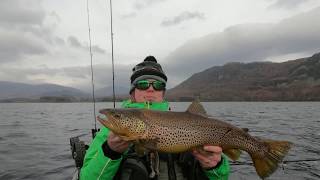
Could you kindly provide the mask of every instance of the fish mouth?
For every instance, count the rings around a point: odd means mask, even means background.
[[[112,116],[108,111],[100,111],[101,114],[97,116],[97,120],[103,125],[111,130],[115,132],[120,130],[120,127],[118,123]]]

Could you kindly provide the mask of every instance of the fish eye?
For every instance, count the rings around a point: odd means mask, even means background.
[[[114,116],[115,118],[119,118],[122,117],[118,114],[115,114]]]

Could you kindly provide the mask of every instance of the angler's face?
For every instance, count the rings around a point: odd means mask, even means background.
[[[137,102],[147,102],[145,101],[154,102],[162,102],[163,100],[164,94],[164,90],[155,90],[153,86],[151,84],[148,88],[144,90],[136,88],[134,90],[131,94],[136,103]],[[156,81],[152,79],[148,79],[147,81],[152,83],[152,82]]]

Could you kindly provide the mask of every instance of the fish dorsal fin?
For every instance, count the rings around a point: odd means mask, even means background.
[[[207,114],[204,108],[200,103],[198,100],[194,100],[196,101],[193,101],[191,105],[188,107],[187,112],[195,114],[199,114],[205,116],[207,116]]]

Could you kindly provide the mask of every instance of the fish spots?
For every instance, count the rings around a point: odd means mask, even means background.
[[[202,143],[202,141],[194,137],[197,137],[197,132],[191,132],[190,129],[184,127],[178,126],[163,126],[151,125],[149,129],[150,133],[149,135],[152,136],[159,137],[159,141],[158,146],[160,151],[169,152],[180,152],[185,151],[192,147],[194,147]]]
[[[139,120],[136,124],[135,127],[135,132],[138,133],[144,133],[146,129],[146,124],[142,121]]]

